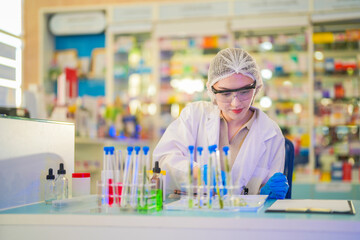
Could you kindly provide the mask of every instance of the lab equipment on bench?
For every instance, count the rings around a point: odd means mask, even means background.
[[[189,146],[189,166],[188,181],[182,185],[180,200],[165,205],[165,209],[172,210],[192,210],[209,211],[213,210],[236,211],[257,211],[264,203],[268,195],[248,195],[234,194],[235,192],[239,192],[245,194],[244,187],[235,185],[234,186],[229,164],[230,150],[227,146],[222,148],[222,154],[224,161],[224,167],[225,171],[221,171],[220,152],[216,145],[212,145],[207,148],[209,152],[207,164],[204,164],[205,162],[203,158],[203,147],[199,146],[196,149],[196,154],[194,146]],[[193,184],[194,176],[192,170],[195,153],[198,168],[197,175],[197,184]]]
[[[188,176],[188,196],[189,196],[188,200],[189,208],[192,208],[193,206],[193,171],[194,153],[194,146],[189,146],[188,149],[189,149],[190,157],[189,165]]]
[[[201,208],[203,205],[203,190],[204,190],[202,181],[203,179],[203,161],[202,154],[203,148],[201,147],[197,147],[197,157],[198,167],[197,190],[197,194],[198,208]]]
[[[213,152],[212,152],[214,160],[216,181],[217,181],[216,185],[216,189],[219,200],[219,204],[221,209],[224,207],[223,198],[223,196],[222,196],[225,189],[223,184],[222,177],[221,169],[219,152],[217,149],[217,145],[213,145],[212,148],[213,148]],[[223,189],[223,191],[220,191],[220,189]]]
[[[141,149],[139,146],[137,146],[133,149],[135,149],[135,156],[133,164],[132,184],[131,191],[131,206],[134,207],[136,206],[137,202],[137,191],[138,183],[139,165],[139,153]]]
[[[104,147],[103,164],[103,169],[101,173],[101,180],[103,184],[102,189],[102,202],[107,204],[112,205],[114,201],[114,189],[115,187],[113,183],[114,181],[114,171],[113,173],[114,167],[114,147]]]
[[[164,184],[163,178],[161,173],[161,169],[159,166],[159,162],[157,161],[155,162],[155,166],[153,169],[153,174],[150,181],[154,186],[153,190],[155,190],[156,198],[156,208],[157,210],[161,210],[163,207],[163,200]]]
[[[55,180],[56,198],[58,200],[67,199],[68,197],[68,180],[65,174],[66,174],[66,170],[64,168],[64,164],[62,163],[60,163],[59,168],[57,172],[58,175],[56,179]]]
[[[54,169],[50,168],[48,170],[48,175],[46,176],[45,189],[44,188],[45,202],[47,204],[51,204],[53,200],[56,200],[55,180],[55,175],[53,175],[53,170]]]
[[[111,211],[132,211],[149,212],[157,210],[156,206],[157,193],[156,186],[149,181],[148,169],[150,160],[149,155],[149,147],[145,146],[141,152],[141,146],[127,146],[127,157],[122,161],[122,156],[121,151],[116,151],[114,147],[104,147],[104,159],[102,175],[102,181],[97,183],[98,194],[101,200],[100,203],[100,208],[106,212]]]
[[[90,195],[90,173],[73,173],[72,176],[72,197],[74,197],[85,196]]]
[[[230,199],[230,206],[232,206],[234,205],[233,192],[233,181],[231,173],[229,159],[231,159],[230,156],[230,150],[228,146],[224,146],[223,149],[223,155],[224,163],[226,178],[226,184],[228,188]]]

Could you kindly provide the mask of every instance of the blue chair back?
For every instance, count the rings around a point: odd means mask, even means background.
[[[294,146],[292,142],[289,139],[285,138],[285,159],[284,176],[285,174],[288,180],[289,188],[289,189],[285,197],[287,199],[291,199],[292,186],[292,182],[294,163],[294,154],[295,156],[294,150]]]

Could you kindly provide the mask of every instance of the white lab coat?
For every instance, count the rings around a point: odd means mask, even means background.
[[[210,102],[201,101],[192,103],[185,107],[178,118],[170,124],[154,150],[153,155],[154,160],[159,162],[162,169],[166,171],[166,179],[167,193],[173,193],[173,189],[180,189],[180,185],[187,182],[187,174],[190,156],[188,148],[189,145],[194,145],[196,149],[199,145],[204,148],[203,153],[205,164],[209,156],[207,147],[211,145],[219,144],[220,112],[218,106]],[[283,172],[284,167],[285,155],[284,137],[278,125],[259,109],[253,108],[257,115],[237,155],[232,168],[233,184],[237,186],[246,186],[249,190],[249,194],[258,194],[260,189],[275,172]]]

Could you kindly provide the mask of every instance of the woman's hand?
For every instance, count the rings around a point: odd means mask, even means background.
[[[268,181],[265,185],[265,186],[261,188],[260,193],[262,195],[269,195],[270,200],[271,199],[284,199],[287,193],[289,188],[288,181],[285,175],[279,172],[273,175]]]

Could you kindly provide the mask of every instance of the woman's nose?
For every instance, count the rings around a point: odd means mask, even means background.
[[[242,103],[241,102],[238,97],[238,93],[237,95],[236,91],[232,97],[231,105],[232,104],[234,106],[238,106]]]

